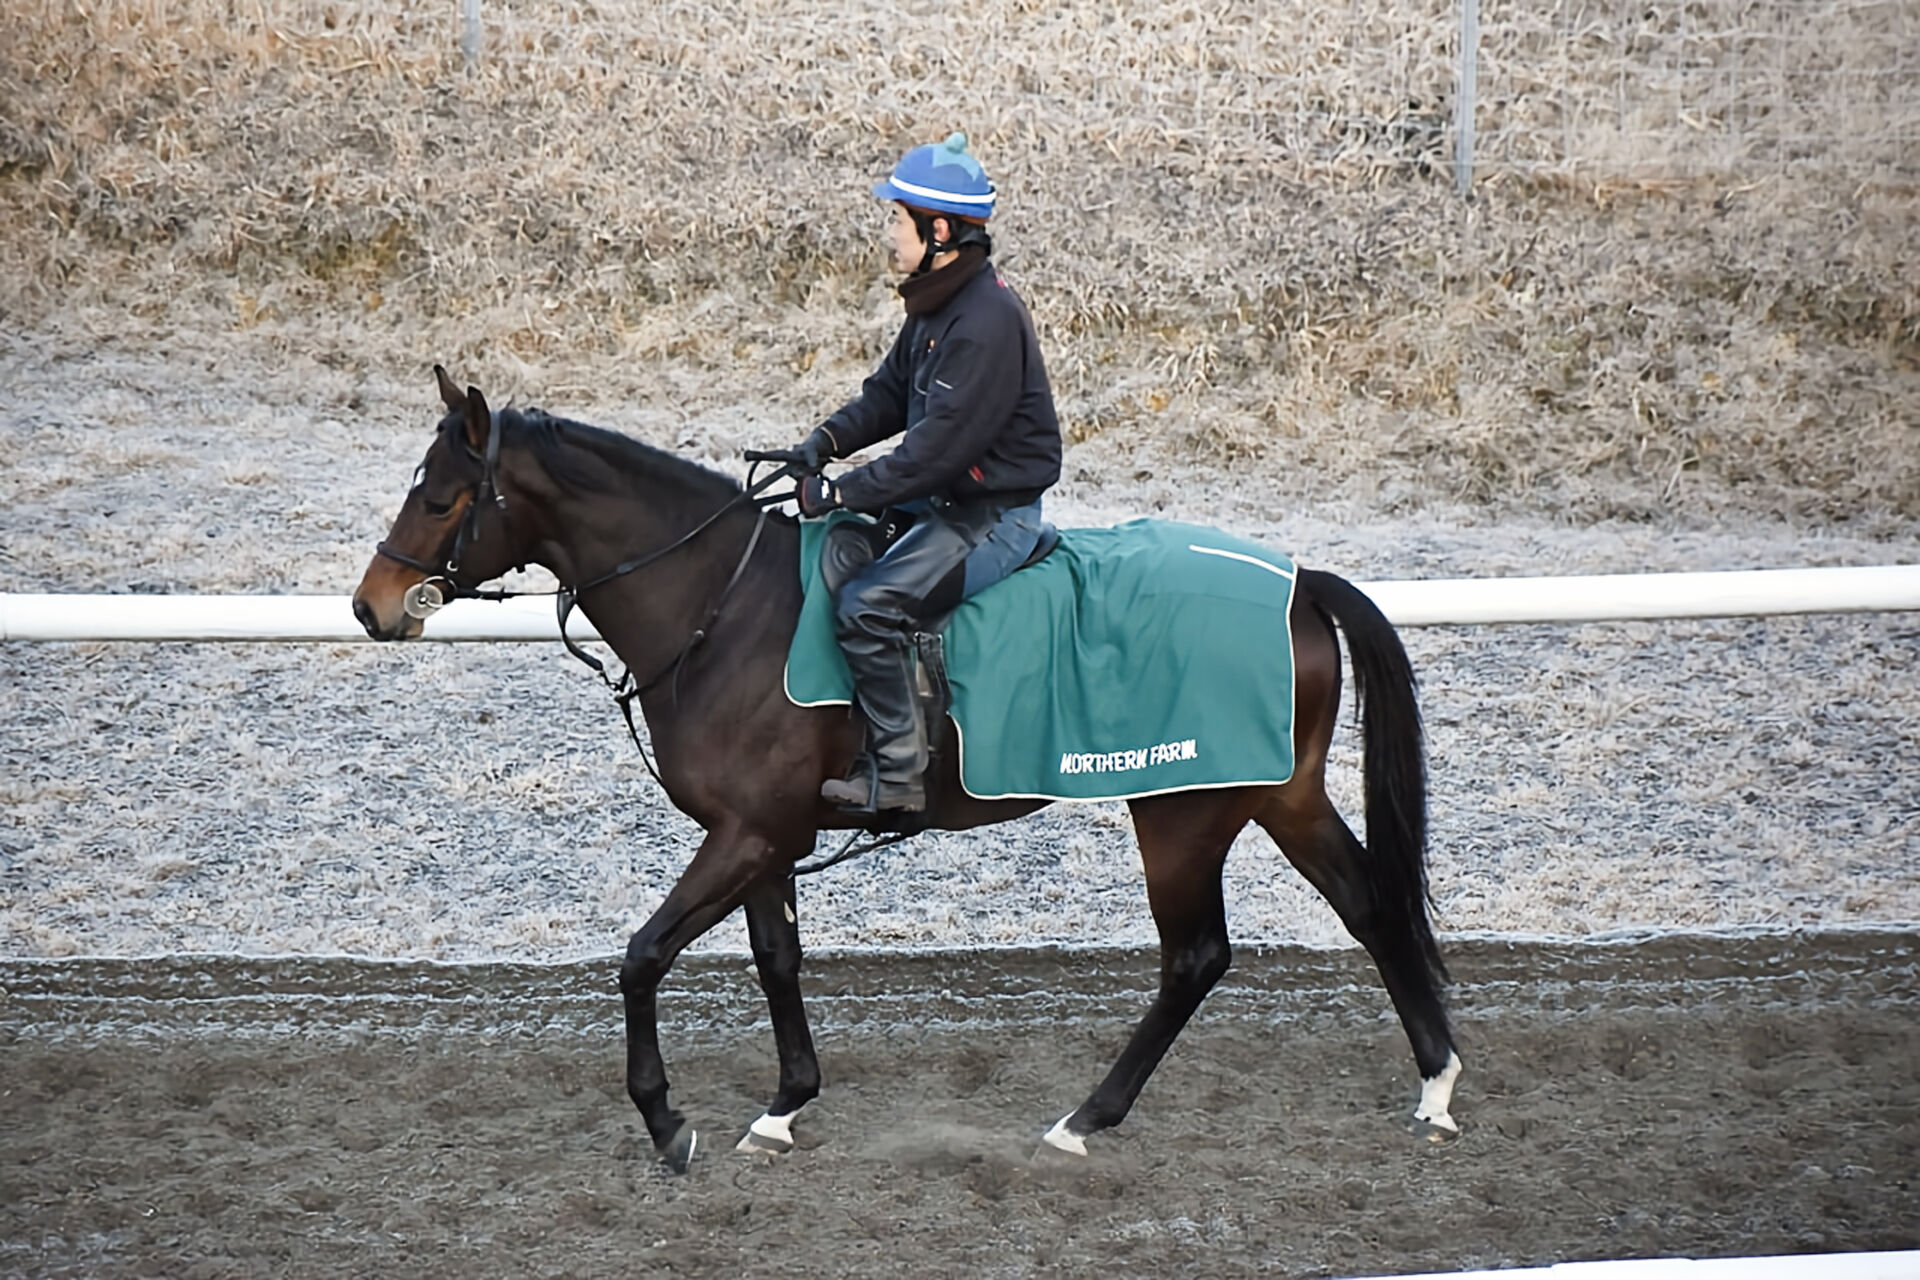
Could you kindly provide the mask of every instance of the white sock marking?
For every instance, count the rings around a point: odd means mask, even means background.
[[[1459,1127],[1449,1114],[1450,1103],[1454,1085],[1463,1068],[1457,1053],[1450,1052],[1448,1063],[1437,1076],[1423,1081],[1421,1099],[1414,1118],[1454,1133],[1459,1133]]]
[[[765,1113],[752,1122],[747,1133],[736,1146],[736,1150],[746,1152],[765,1152],[772,1150],[787,1151],[795,1145],[790,1129],[797,1112],[777,1117]]]
[[[779,1118],[765,1113],[751,1124],[750,1131],[763,1138],[787,1145],[792,1145],[791,1127],[795,1114],[790,1113]]]
[[[1080,1156],[1086,1156],[1088,1152],[1083,1139],[1069,1130],[1067,1121],[1071,1118],[1071,1114],[1056,1123],[1042,1138],[1045,1143],[1061,1151]]]

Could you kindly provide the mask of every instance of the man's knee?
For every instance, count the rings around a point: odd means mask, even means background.
[[[847,521],[833,526],[827,533],[820,561],[821,582],[837,605],[843,589],[875,561],[874,527],[859,521]]]
[[[919,525],[889,551],[867,565],[841,586],[834,596],[836,627],[841,636],[900,632],[959,603],[958,588],[969,546],[956,532],[929,521],[924,527]]]

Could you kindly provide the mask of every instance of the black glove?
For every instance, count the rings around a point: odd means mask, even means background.
[[[798,489],[798,504],[802,516],[810,518],[822,516],[841,505],[840,495],[832,480],[822,475],[814,474],[802,480]]]
[[[802,466],[810,473],[819,473],[826,462],[834,458],[838,452],[833,437],[824,426],[817,428],[792,451],[798,456]]]

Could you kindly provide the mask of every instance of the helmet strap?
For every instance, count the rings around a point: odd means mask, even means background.
[[[915,276],[925,274],[930,270],[935,259],[942,250],[943,242],[936,238],[934,227],[935,216],[910,207],[909,212],[921,240],[925,248],[922,259],[913,272]]]
[[[928,272],[938,256],[972,244],[980,245],[991,254],[991,238],[985,227],[977,223],[949,215],[935,215],[906,205],[921,239],[926,248],[920,263],[913,273],[917,276]],[[949,240],[940,240],[935,237],[934,224],[936,216],[945,217],[951,232]]]

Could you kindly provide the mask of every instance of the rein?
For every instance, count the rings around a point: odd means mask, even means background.
[[[638,568],[690,540],[684,539],[639,563],[626,566],[578,588],[556,590],[557,616],[561,639],[570,653],[592,669],[611,692],[645,767],[663,791],[667,787],[638,734],[632,707],[634,700],[647,692],[671,671],[676,676],[675,698],[677,702],[677,675],[686,658],[707,639],[709,629],[722,611],[735,586],[743,576],[766,523],[766,508],[764,504],[758,512],[752,533],[734,571],[709,614],[672,659],[644,683],[636,683],[630,668],[625,668],[617,681],[608,675],[605,664],[578,646],[566,632],[566,622],[580,592]],[[710,518],[696,533],[713,522]],[[734,506],[731,501],[721,513]]]

